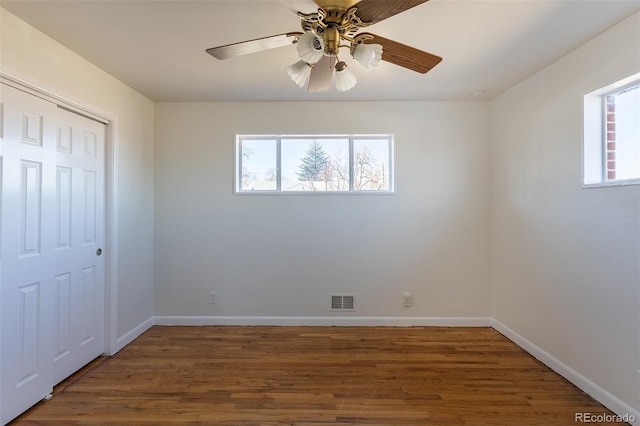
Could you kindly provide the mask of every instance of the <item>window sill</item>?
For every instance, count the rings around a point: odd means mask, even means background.
[[[604,182],[599,183],[585,184],[582,185],[582,189],[599,188],[620,187],[625,186],[640,185],[640,179],[629,179],[625,180],[621,180]]]
[[[276,196],[285,195],[294,195],[298,196],[301,195],[305,196],[309,195],[324,196],[368,196],[384,196],[397,195],[397,192],[393,191],[272,191],[263,190],[259,191],[234,191],[233,195],[247,195],[251,196],[260,195]]]

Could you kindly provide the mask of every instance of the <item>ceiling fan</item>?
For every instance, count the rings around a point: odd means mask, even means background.
[[[351,56],[369,71],[375,70],[381,60],[424,74],[437,65],[443,58],[383,37],[366,32],[359,32],[364,28],[424,3],[429,0],[279,0],[295,12],[302,20],[302,32],[291,32],[207,49],[206,52],[218,59],[224,59],[290,45],[296,45],[300,60],[287,68],[288,74],[297,85],[301,87],[308,83],[308,92],[321,92],[329,89],[334,78],[337,90],[342,91],[350,90],[358,83],[355,75],[349,70],[346,63],[338,57],[340,48],[348,48]]]

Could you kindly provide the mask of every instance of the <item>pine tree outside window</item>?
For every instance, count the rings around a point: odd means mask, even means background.
[[[393,140],[392,135],[343,136],[262,136],[238,135],[236,141],[235,193],[393,193]]]

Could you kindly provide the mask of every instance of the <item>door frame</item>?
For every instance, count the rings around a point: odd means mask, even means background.
[[[73,112],[94,120],[104,123],[106,127],[105,142],[105,242],[104,250],[105,260],[105,289],[104,348],[103,355],[113,355],[120,349],[117,344],[117,316],[118,244],[118,215],[117,162],[117,120],[115,116],[109,113],[78,103],[0,70],[0,82],[32,95],[54,103]]]

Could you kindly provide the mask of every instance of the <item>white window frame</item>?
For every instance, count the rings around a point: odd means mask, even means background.
[[[583,133],[583,187],[587,188],[594,187],[605,187],[631,185],[640,185],[640,178],[626,179],[609,179],[607,175],[607,97],[621,93],[635,87],[640,87],[640,72],[607,86],[594,91],[584,96]]]
[[[338,194],[361,195],[373,195],[395,194],[395,160],[394,136],[390,134],[317,135],[267,135],[235,134],[234,151],[235,155],[233,175],[233,193],[239,195],[253,194],[288,195],[334,195]],[[340,191],[283,191],[281,187],[282,182],[281,167],[281,147],[282,141],[287,139],[331,140],[336,139],[347,139],[349,143],[349,157],[348,161],[349,177],[349,189]],[[389,190],[365,190],[355,189],[354,178],[354,143],[358,140],[383,140],[388,142],[389,152],[389,173]],[[242,144],[245,139],[253,141],[260,140],[276,141],[276,189],[260,190],[242,190]]]

